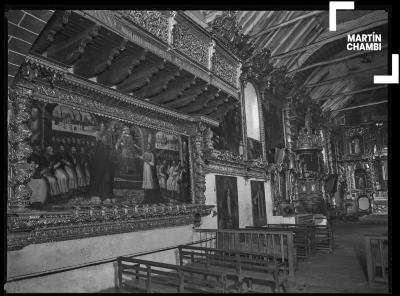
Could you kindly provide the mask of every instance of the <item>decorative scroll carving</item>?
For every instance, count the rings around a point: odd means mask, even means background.
[[[219,160],[226,161],[241,163],[244,163],[244,160],[243,155],[238,155],[232,152],[227,150],[223,151],[214,150],[212,153],[212,158]]]
[[[143,207],[141,208],[117,205],[107,207],[95,206],[84,208],[76,208],[73,212],[55,215],[49,214],[39,215],[9,216],[8,221],[8,230],[12,232],[7,237],[8,250],[17,250],[29,244],[35,244],[53,241],[65,240],[81,238],[93,236],[138,231],[149,229],[182,225],[186,225],[193,222],[193,215],[198,213],[202,216],[208,216],[214,206],[196,205],[161,206]]]
[[[46,96],[45,101],[51,100],[55,103],[67,104],[73,107],[84,109],[91,112],[103,114],[111,118],[117,117],[143,126],[156,128],[171,132],[188,134],[189,126],[184,120],[165,115],[157,115],[157,109],[154,105],[154,109],[148,110],[139,106],[135,106],[128,109],[115,107],[110,100],[110,96],[106,93],[100,93],[91,89],[85,88],[75,83],[68,81],[60,72],[45,66],[41,66],[29,61],[23,68],[23,73],[37,73],[36,77],[34,81],[27,79],[26,75],[22,75],[22,79],[17,83],[22,84],[34,91],[34,93]],[[136,110],[139,112],[131,112]]]
[[[270,61],[270,57],[271,53],[270,50],[265,48],[258,52],[254,54],[249,58],[243,62],[242,69],[242,74],[241,79],[244,80],[253,79],[257,81],[259,80],[263,80],[267,79],[269,75],[272,71],[274,69]]]
[[[257,168],[266,169],[267,165],[267,161],[266,161],[262,159],[262,157],[261,155],[258,159],[254,159],[248,160],[246,161],[250,167],[255,168]]]
[[[203,123],[198,123],[197,127],[197,131],[195,135],[190,138],[191,146],[193,150],[193,154],[192,158],[193,160],[194,186],[193,191],[194,189],[195,204],[205,204],[205,197],[204,193],[206,189],[205,181],[204,162],[204,139],[208,131],[207,127]]]
[[[170,12],[165,12],[153,10],[122,10],[118,12],[123,16],[123,17],[144,29],[160,39],[166,43],[168,43],[168,38],[169,22]]]
[[[185,21],[181,17],[173,29],[173,46],[177,49],[185,54],[203,66],[208,68],[208,63],[209,45],[211,41],[210,38],[195,29],[193,25],[190,25]]]
[[[29,180],[32,176],[35,168],[34,165],[27,162],[27,158],[31,155],[32,149],[27,143],[31,134],[27,122],[29,119],[30,106],[29,102],[31,95],[28,91],[21,89],[9,89],[8,98],[8,146],[9,150],[8,185],[8,205],[11,210],[23,210],[29,203],[29,199],[31,195],[31,191],[27,184]]]
[[[222,54],[219,50],[218,51],[217,49],[212,58],[212,70],[215,74],[223,79],[233,85],[236,85],[237,81],[237,68],[233,62],[228,60],[226,56]]]
[[[322,141],[319,135],[311,133],[305,132],[304,129],[301,129],[298,136],[297,141],[296,149],[322,149]]]
[[[214,38],[215,38],[224,46],[231,51],[242,60],[248,59],[252,54],[254,50],[255,46],[249,43],[250,35],[246,35],[241,32],[242,28],[238,23],[236,17],[236,11],[224,11],[223,13],[215,18],[211,24],[211,32]]]

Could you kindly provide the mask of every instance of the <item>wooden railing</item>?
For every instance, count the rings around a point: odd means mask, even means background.
[[[297,264],[296,255],[296,251],[293,240],[293,231],[261,231],[246,229],[226,229],[222,230],[212,229],[196,229],[202,239],[210,238],[209,244],[211,248],[257,253],[261,253],[274,256],[276,260],[283,262],[287,265],[289,272],[289,276],[294,276],[295,269]]]
[[[313,227],[307,227],[299,225],[285,225],[273,224],[269,224],[264,226],[259,227],[255,226],[246,226],[246,229],[256,230],[265,231],[263,230],[270,231],[282,231],[289,230],[293,231],[294,235],[294,245],[296,249],[298,258],[305,259],[314,254],[315,248],[315,235]]]
[[[180,293],[187,292],[200,292],[213,293],[218,292],[223,293],[227,293],[226,280],[226,273],[218,271],[189,267],[138,259],[127,257],[117,257],[118,269],[118,291],[122,292],[122,289],[128,289],[150,293],[154,292],[163,293],[168,292],[167,289],[172,287],[175,291]],[[130,281],[123,281],[123,275],[129,275],[133,277]]]
[[[366,253],[367,266],[368,276],[368,280],[370,287],[378,283],[388,283],[388,274],[389,270],[388,265],[388,236],[379,236],[365,235]]]
[[[180,265],[184,266],[184,261],[196,266],[203,266],[207,269],[212,270],[219,267],[225,268],[223,270],[227,272],[227,279],[233,278],[237,281],[238,292],[244,292],[243,287],[243,283],[247,283],[248,288],[247,292],[253,292],[252,283],[270,286],[273,292],[281,292],[281,286],[285,289],[284,285],[287,281],[287,273],[283,272],[279,274],[279,271],[286,268],[283,262],[277,262],[273,256],[258,253],[242,252],[229,250],[182,245],[178,247],[179,251]],[[254,274],[248,274],[247,271],[258,272],[262,273],[262,276]],[[272,274],[273,280],[269,279],[266,274]]]
[[[313,250],[322,251],[320,250],[332,252],[334,248],[334,238],[332,230],[329,225],[323,225],[301,224],[268,224],[261,227],[270,230],[274,229],[281,230],[293,230],[295,233],[295,246],[297,241],[296,235],[302,228],[306,228],[310,229],[311,237],[308,238],[311,240],[312,246],[311,253]],[[254,228],[253,226],[248,228]]]

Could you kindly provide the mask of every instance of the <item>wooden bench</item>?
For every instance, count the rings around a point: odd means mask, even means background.
[[[282,288],[286,290],[284,285],[287,281],[287,267],[284,262],[279,262],[275,256],[258,253],[241,252],[237,251],[193,246],[182,245],[178,247],[179,251],[180,265],[183,266],[185,258],[192,264],[202,265],[208,270],[215,270],[216,267],[221,267],[227,272],[227,279],[234,279],[236,289],[240,292],[254,292],[253,284],[256,284],[271,287],[273,292],[281,292]],[[247,289],[243,290],[243,283],[247,283]],[[268,278],[267,274],[272,274],[272,280]]]
[[[259,227],[251,226],[246,226],[246,229],[260,230],[277,231],[284,231],[289,230],[293,231],[294,236],[293,238],[293,242],[296,249],[296,254],[299,259],[303,259],[307,258],[312,255],[315,251],[314,232],[313,228],[308,227],[294,226],[283,226],[275,224],[270,224],[263,226]]]
[[[388,236],[384,235],[383,236],[371,235],[364,235],[365,242],[367,267],[368,276],[368,280],[370,287],[374,287],[377,284],[388,284],[389,280],[389,255]]]
[[[297,224],[267,224],[267,225],[260,227],[264,229],[281,231],[284,230],[294,230],[294,243],[297,249],[297,253],[298,257],[303,258],[313,254],[315,250],[316,251],[326,251],[333,252],[333,244],[334,242],[333,233],[329,225],[298,224]],[[258,227],[246,226],[252,229],[261,229]]]
[[[185,292],[216,293],[227,293],[226,273],[219,271],[209,270],[202,268],[187,267],[127,257],[117,257],[118,269],[118,284],[117,288],[120,292],[124,290],[133,291],[140,291],[150,293],[154,292],[159,293],[177,292],[181,293]],[[132,277],[130,281],[123,280],[123,275],[127,275]]]
[[[250,253],[258,253],[270,256],[275,256],[278,262],[284,262],[289,271],[289,277],[293,277],[297,264],[296,249],[293,243],[293,231],[271,231],[265,230],[237,229],[196,229],[200,236],[200,238],[208,237],[213,239],[213,243],[207,243],[216,249],[229,250]]]
[[[333,252],[334,246],[334,238],[332,230],[330,226],[328,225],[313,225],[315,236],[315,247],[317,251],[324,251]]]

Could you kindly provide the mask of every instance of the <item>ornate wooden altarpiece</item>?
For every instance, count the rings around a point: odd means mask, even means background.
[[[386,136],[387,131],[383,131],[386,127],[377,125],[374,123],[357,126],[343,126],[335,130],[334,137],[336,139],[334,150],[336,153],[338,175],[346,184],[346,192],[348,206],[353,203],[356,205],[350,207],[350,212],[353,213],[359,211],[357,200],[361,197],[367,197],[371,205],[368,211],[381,212],[387,211],[387,188],[382,188],[383,181],[381,171],[384,167],[383,161],[387,161],[387,142],[381,140]],[[386,166],[386,174],[387,172],[387,164]]]
[[[243,98],[243,88],[246,82],[252,82],[256,87],[259,99],[260,120],[262,118],[261,103],[266,89],[274,88],[278,93],[285,93],[292,82],[285,75],[285,69],[275,69],[269,64],[269,51],[254,52],[254,47],[237,25],[233,12],[228,12],[215,19],[210,33],[179,11],[99,11],[57,11],[58,18],[45,29],[35,53],[27,57],[8,95],[8,159],[8,250],[15,250],[31,244],[142,230],[151,228],[190,224],[195,214],[209,215],[214,205],[205,205],[205,174],[209,172],[227,175],[268,180],[277,172],[293,167],[289,161],[290,157],[280,164],[267,164],[265,152],[265,137],[262,119],[260,121],[263,152],[259,159],[248,159]],[[131,124],[188,139],[188,159],[190,182],[190,202],[173,205],[153,204],[142,206],[133,203],[89,204],[76,204],[67,210],[51,211],[34,211],[28,207],[31,194],[27,184],[34,174],[35,167],[27,161],[33,151],[29,143],[32,133],[27,124],[31,120],[32,102],[47,104],[56,104],[121,122]],[[131,43],[143,48],[144,56],[150,52],[159,69],[172,66],[193,76],[184,86],[195,83],[194,88],[203,88],[204,95],[200,100],[204,105],[190,106],[190,101],[179,99],[162,107],[163,95],[153,97],[153,102],[148,102],[135,95],[103,86],[81,76],[98,74],[97,80],[110,85],[115,77],[109,75],[105,78],[98,73],[109,67],[113,62]],[[218,151],[213,148],[213,133],[210,127],[216,127],[225,114],[236,107],[241,109],[243,153],[239,155],[228,151]],[[121,45],[114,47],[97,68],[80,67],[76,62],[100,32],[106,35],[118,34]],[[74,27],[84,22],[88,27],[82,34],[69,36],[78,46],[67,51],[65,42],[51,48],[57,32],[64,30],[71,19]],[[286,189],[292,199],[294,182],[285,176]],[[291,156],[290,132],[285,129],[285,142]],[[59,59],[57,63],[38,55],[44,53]],[[207,90],[198,81],[204,81],[213,88]],[[162,89],[168,93],[175,92],[165,84]],[[77,71],[81,71],[79,77],[71,72],[71,65]],[[133,58],[139,63],[144,58],[139,55]],[[131,66],[120,64],[130,73]],[[179,106],[183,112],[173,110],[173,106]],[[86,69],[98,72],[85,73]],[[289,128],[286,116],[285,127]]]
[[[33,55],[28,56],[8,96],[8,125],[9,129],[8,154],[9,159],[8,174],[8,250],[18,249],[29,244],[94,236],[187,224],[193,223],[194,214],[208,215],[214,206],[205,204],[205,161],[209,146],[207,139],[211,126],[218,126],[218,121],[229,109],[238,105],[238,75],[240,67],[239,59],[205,30],[180,11],[123,11],[89,10],[85,11],[58,11],[39,37],[33,49]],[[46,105],[55,104],[110,119],[151,129],[180,138],[185,136],[188,140],[188,153],[190,201],[177,204],[153,204],[141,206],[137,204],[113,202],[108,204],[79,203],[66,210],[50,211],[31,210],[29,205],[32,192],[28,185],[35,171],[35,166],[27,161],[33,152],[30,143],[32,132],[28,126],[33,103],[39,101]],[[162,95],[154,96],[151,103],[139,98],[149,93],[149,87],[138,96],[116,90],[80,77],[98,76],[98,81],[111,85],[118,80],[117,64],[130,75],[134,66],[146,60],[150,61],[151,70],[141,69],[144,78],[136,78],[135,82],[146,83],[154,74],[167,67],[176,71],[156,79]],[[82,63],[79,59],[88,50],[92,50],[97,47],[106,50],[88,57]],[[202,95],[197,106],[191,106],[190,93]],[[173,79],[180,76],[182,82],[167,84]],[[183,95],[184,99],[172,101],[173,96]],[[112,70],[106,75],[99,75],[111,66]],[[109,39],[113,43],[102,45],[104,39]],[[197,93],[188,88],[193,86],[201,91]],[[74,35],[70,32],[79,29],[81,33]],[[181,107],[182,113],[170,108]],[[160,104],[170,100],[166,108]],[[158,68],[153,67],[151,61],[156,61]],[[79,77],[70,71],[72,66]],[[187,115],[197,111],[199,115]],[[51,62],[47,57],[60,63]],[[122,63],[125,58],[130,63]]]
[[[37,69],[34,79],[23,70],[14,88],[9,88],[8,103],[8,129],[9,133],[8,150],[9,163],[8,170],[8,250],[19,249],[28,244],[134,231],[192,223],[194,213],[199,213],[203,216],[209,214],[213,206],[204,205],[204,175],[201,158],[204,147],[203,134],[208,126],[218,124],[215,120],[202,116],[186,116],[153,105],[130,99],[125,101],[129,108],[117,106],[125,98],[118,94],[111,95],[109,91],[101,87],[92,86],[83,82],[71,81],[60,68],[53,64],[29,57],[22,69]],[[27,185],[35,169],[34,164],[26,162],[32,151],[29,140],[32,133],[27,124],[30,119],[31,107],[36,100],[48,104],[56,104],[129,123],[166,132],[173,135],[183,135],[189,137],[189,157],[191,202],[174,205],[161,205],[157,204],[142,206],[126,203],[115,203],[99,205],[87,203],[73,205],[70,209],[54,211],[33,211],[29,209],[31,191]]]

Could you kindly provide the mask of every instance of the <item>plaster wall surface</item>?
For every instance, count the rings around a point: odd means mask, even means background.
[[[193,232],[192,225],[182,226],[103,236],[41,244],[32,244],[20,250],[7,252],[7,281],[19,277],[33,275],[51,271],[55,271],[66,268],[79,267],[83,265],[113,259],[119,256],[125,256],[134,255],[188,243],[198,240],[199,235]],[[95,292],[115,286],[115,272],[114,263],[106,263],[38,277],[6,283],[5,287],[8,292]],[[176,264],[177,260],[176,249],[145,255],[138,258]]]
[[[237,176],[238,197],[239,215],[239,227],[242,228],[253,225],[252,201],[251,200],[251,180],[256,180],[252,178],[247,180],[243,177]],[[216,187],[215,179],[216,174],[210,173],[206,175],[206,189],[205,193],[206,199],[206,204],[213,205],[217,206]],[[273,215],[272,210],[272,204],[270,188],[269,182],[264,182],[264,186],[266,203],[266,207],[267,219]],[[212,215],[208,215],[210,216],[204,218],[202,222],[201,228],[209,228],[214,229],[218,228],[217,220],[217,216],[212,217]],[[259,181],[265,181],[263,180],[258,180]],[[214,208],[217,210],[217,207]]]
[[[9,292],[96,292],[113,287],[116,283],[116,273],[115,262],[104,263],[87,267],[81,265],[113,259],[119,256],[129,256],[173,246],[189,243],[200,239],[199,234],[194,232],[191,225],[182,226],[103,236],[81,239],[47,243],[43,244],[29,245],[20,250],[7,252],[7,280],[25,276],[38,274],[49,271],[56,271],[64,268],[81,267],[76,269],[33,278],[6,283],[4,288]],[[242,177],[237,177],[239,214],[239,227],[244,227],[253,224],[250,180],[246,180]],[[286,223],[287,218],[279,216],[273,216],[273,207],[270,182],[264,182],[267,219],[268,223]],[[175,264],[177,263],[177,250],[174,249],[136,257],[144,259]],[[206,205],[217,205],[215,174],[206,174]],[[217,229],[217,217],[212,214],[202,218],[201,228]]]

